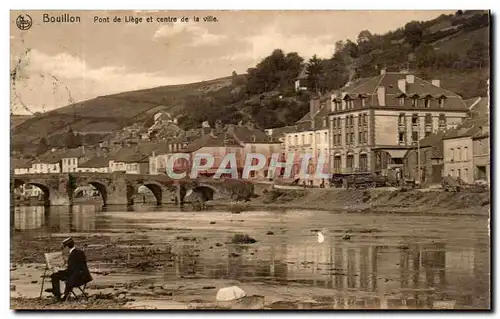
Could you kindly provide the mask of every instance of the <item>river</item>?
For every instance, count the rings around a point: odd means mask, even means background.
[[[22,241],[47,240],[58,243],[68,234],[78,238],[109,235],[114,245],[142,245],[151,249],[168,249],[175,257],[152,269],[118,271],[119,276],[95,277],[94,283],[134,280],[138,278],[149,278],[146,284],[196,286],[196,282],[210,283],[217,288],[226,284],[237,284],[249,293],[265,296],[267,304],[280,304],[293,308],[305,303],[307,307],[346,309],[369,308],[433,308],[448,307],[473,309],[490,307],[490,242],[487,219],[475,216],[441,216],[358,213],[292,210],[230,212],[222,208],[199,212],[181,211],[173,207],[169,208],[139,205],[105,210],[93,205],[78,205],[71,207],[16,207],[14,213],[12,249],[23,249]],[[250,244],[232,244],[231,239],[235,233],[247,234],[258,242]],[[92,252],[97,245],[85,247],[92,270],[116,267],[91,260]],[[35,296],[39,292],[14,279],[18,295]],[[191,294],[207,300],[214,300],[216,291],[198,285],[200,290]],[[324,242],[318,242],[318,231],[322,231]]]

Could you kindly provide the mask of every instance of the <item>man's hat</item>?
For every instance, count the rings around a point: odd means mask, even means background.
[[[72,238],[70,237],[68,238],[67,238],[62,242],[62,246],[65,247],[69,246],[70,244],[74,244],[74,242]]]

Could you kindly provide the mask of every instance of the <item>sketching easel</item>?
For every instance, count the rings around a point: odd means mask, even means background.
[[[62,252],[53,252],[51,253],[46,253],[44,254],[45,258],[45,267],[44,272],[42,278],[42,282],[39,299],[40,298],[41,300],[43,291],[45,278],[48,271],[49,272],[54,273],[57,268],[61,268],[61,270],[64,266],[65,262]]]

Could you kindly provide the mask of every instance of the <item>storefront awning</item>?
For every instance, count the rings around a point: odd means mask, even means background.
[[[388,152],[392,159],[393,158],[404,158],[407,152],[408,151],[404,149],[402,150],[386,150],[384,151]]]

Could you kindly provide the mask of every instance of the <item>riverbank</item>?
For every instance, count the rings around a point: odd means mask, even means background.
[[[241,210],[255,208],[307,209],[333,211],[383,213],[420,214],[435,214],[439,215],[448,214],[459,214],[488,216],[490,212],[490,192],[446,192],[440,189],[402,190],[391,188],[377,188],[365,190],[353,189],[315,189],[291,190],[276,189],[264,192],[258,197],[249,202],[210,201],[207,206],[227,206],[235,210]]]

